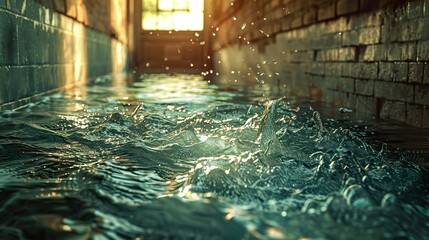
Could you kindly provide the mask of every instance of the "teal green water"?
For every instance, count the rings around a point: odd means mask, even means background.
[[[38,103],[14,112],[1,112],[0,121],[0,239],[429,239],[429,201],[427,171],[413,162],[423,162],[427,159],[392,148],[373,136],[367,128],[323,117],[310,107],[311,101],[301,105],[297,101],[281,97],[280,92],[274,93],[265,85],[228,87],[210,84],[196,76],[184,75],[143,75],[137,81],[123,75],[100,77],[92,84],[48,97]]]

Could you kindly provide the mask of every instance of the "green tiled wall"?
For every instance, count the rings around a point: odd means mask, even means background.
[[[76,84],[84,83],[90,78],[112,72],[112,50],[114,46],[120,45],[124,52],[122,57],[126,58],[126,49],[121,43],[104,33],[97,32],[70,18],[45,7],[32,0],[0,0],[0,110],[11,109],[24,105],[38,96]]]

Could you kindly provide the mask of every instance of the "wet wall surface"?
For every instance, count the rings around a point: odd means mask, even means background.
[[[344,106],[384,118],[401,121],[417,127],[429,127],[429,73],[429,31],[427,27],[429,22],[429,2],[425,0],[391,1],[364,1],[342,0],[328,1],[314,0],[305,2],[300,0],[282,1],[266,1],[252,2],[240,1],[215,3],[214,24],[215,70],[228,79],[244,79],[255,82],[269,82],[275,85],[278,81],[289,88],[290,93],[301,96],[318,98],[338,106]]]

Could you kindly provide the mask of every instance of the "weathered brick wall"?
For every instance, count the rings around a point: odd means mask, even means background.
[[[383,118],[399,120],[420,127],[429,127],[429,0],[408,0],[402,1],[370,0],[271,0],[243,1],[229,3],[215,3],[215,25],[213,29],[215,37],[215,69],[225,80],[241,80],[265,82],[286,88],[289,94],[316,98],[332,103],[336,106],[351,108]]]
[[[86,26],[98,31],[105,33],[125,43],[127,42],[127,18],[126,13],[127,0],[34,0],[37,2],[52,10],[65,15],[73,19],[78,22],[82,23]]]
[[[105,10],[100,4],[108,1],[42,1],[36,2],[32,0],[0,0],[0,110],[16,108],[25,104],[44,94],[86,82],[89,78],[116,71],[120,71],[126,66],[127,52],[126,45],[122,42],[127,38],[121,37],[122,33],[112,34],[111,29],[115,29],[118,25],[106,22],[111,10]],[[94,5],[87,4],[85,8],[97,13],[86,15],[91,17],[79,17],[80,7],[76,7],[77,14],[73,16],[70,9],[73,4],[83,4],[87,2]],[[125,19],[120,12],[116,18]],[[123,39],[120,41],[114,38]],[[95,2],[100,3],[95,6]]]

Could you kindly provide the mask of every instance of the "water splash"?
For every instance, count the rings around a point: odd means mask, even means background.
[[[79,101],[85,108],[74,108],[75,99],[65,94],[54,95],[48,101],[32,106],[31,112],[21,111],[4,114],[0,121],[0,166],[1,238],[39,238],[45,236],[53,238],[170,238],[231,239],[252,238],[273,239],[324,238],[328,239],[379,238],[403,238],[424,239],[428,234],[429,214],[426,210],[429,202],[426,171],[408,160],[407,156],[386,146],[379,150],[362,140],[356,133],[341,127],[334,119],[328,124],[318,112],[308,107],[295,107],[284,98],[269,100],[261,96],[261,85],[245,90],[217,87],[192,76],[143,75],[140,80],[124,87],[109,87],[112,78],[106,78],[87,88],[89,95]]]

